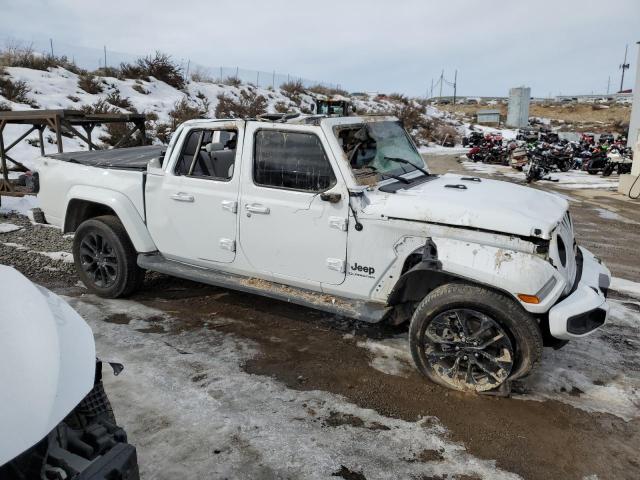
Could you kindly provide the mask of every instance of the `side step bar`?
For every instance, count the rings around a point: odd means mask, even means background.
[[[137,263],[141,268],[169,275],[211,285],[259,295],[319,310],[357,320],[372,323],[377,323],[383,320],[392,308],[379,303],[354,300],[281,284],[260,279],[231,274],[224,272],[197,267],[164,258],[161,254],[138,254]]]

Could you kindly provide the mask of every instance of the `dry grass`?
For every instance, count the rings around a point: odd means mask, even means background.
[[[560,104],[562,103],[533,103],[530,107],[530,117],[551,118],[553,126],[561,126],[566,130],[603,132],[614,131],[626,131],[630,118],[631,108],[627,105],[613,104],[605,105],[610,108],[602,108],[598,105],[579,103]],[[489,109],[497,109],[501,111],[502,115],[507,116],[507,105],[497,105],[493,106],[481,105],[438,105],[438,108],[445,111],[458,113],[470,118],[474,118],[478,110]]]

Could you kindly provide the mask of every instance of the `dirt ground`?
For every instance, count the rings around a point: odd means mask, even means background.
[[[529,117],[550,118],[554,126],[564,126],[568,129],[579,131],[591,131],[596,133],[613,132],[622,133],[626,132],[630,117],[631,109],[630,105],[618,104],[603,105],[580,103],[531,103]],[[478,105],[438,105],[439,109],[451,112],[456,112],[468,117],[475,117],[478,110],[487,109],[499,109],[506,119],[507,106],[501,104],[496,106]]]
[[[478,459],[495,460],[497,467],[527,479],[640,479],[640,415],[625,419],[611,413],[575,407],[583,392],[578,388],[557,392],[555,399],[529,399],[526,385],[522,386],[524,394],[514,398],[466,395],[452,392],[427,382],[409,367],[400,375],[387,374],[372,365],[372,350],[362,347],[363,343],[376,345],[405,336],[407,327],[372,326],[349,321],[285,303],[149,273],[144,288],[131,301],[162,313],[145,319],[144,327],[136,326],[136,316],[123,307],[122,313],[104,316],[105,328],[134,329],[138,339],[125,347],[135,349],[146,339],[158,339],[183,354],[184,336],[195,333],[207,341],[207,331],[251,342],[260,352],[241,363],[242,370],[251,375],[271,379],[292,391],[336,394],[358,407],[369,409],[386,418],[415,422],[425,418],[434,418],[444,427],[446,440],[460,445]],[[640,283],[640,262],[637,257],[640,234],[640,203],[629,201],[608,191],[557,189],[569,198],[579,242],[601,257],[617,277]],[[3,220],[22,226],[22,230],[0,236],[0,263],[14,265],[27,276],[59,293],[81,302],[84,293],[70,264],[38,253],[54,242],[48,250],[69,251],[70,238],[64,238],[54,229],[30,225],[26,219],[13,216]],[[628,351],[620,368],[639,372],[638,344],[625,345],[624,336],[611,329],[602,337]],[[362,428],[366,423],[359,415],[332,412],[322,428]],[[437,173],[452,171],[468,173],[453,155],[428,157],[430,168]],[[140,438],[138,449],[141,460],[162,461],[145,439],[150,429],[133,429],[133,440]],[[366,467],[358,470],[342,465],[332,476],[350,479],[395,478],[391,476],[365,476]],[[121,390],[113,399],[116,412],[131,422],[141,421],[127,416],[126,409],[137,403]],[[438,450],[423,450],[419,460],[427,465],[444,461]],[[235,478],[303,478],[296,475],[255,472],[251,475]],[[478,478],[482,477],[444,474],[405,477],[410,478]],[[613,297],[638,311],[640,304],[621,294]],[[370,424],[368,434],[383,435],[389,426]],[[191,382],[200,382],[207,375],[195,370]],[[220,336],[214,336],[209,349],[220,342]],[[99,347],[105,334],[98,333],[96,337]],[[145,410],[138,405],[139,415],[145,417]],[[166,321],[165,314],[179,321]],[[578,364],[568,366],[579,370],[583,366]],[[602,209],[612,214],[603,218]],[[132,369],[136,369],[135,359],[131,359]],[[545,371],[552,378],[552,367]],[[23,245],[22,251],[13,245]]]

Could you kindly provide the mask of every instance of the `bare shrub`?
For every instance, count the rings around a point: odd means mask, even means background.
[[[311,86],[306,89],[311,92],[325,95],[329,96],[336,95],[348,96],[348,92],[342,89],[334,87],[327,87],[321,84],[317,84]]]
[[[121,63],[120,68],[121,76],[125,78],[135,79],[137,78],[146,80],[150,77],[153,77],[168,84],[178,89],[182,89],[185,85],[181,67],[174,63],[171,57],[167,54],[157,51],[153,54],[139,59],[133,64]]]
[[[238,98],[221,94],[217,95],[218,103],[215,112],[216,118],[253,118],[266,112],[267,105],[267,101],[263,96],[251,91],[242,90]]]
[[[433,118],[431,122],[433,126],[432,129],[432,140],[440,144],[451,142],[455,144],[459,143],[461,139],[460,135],[457,129],[453,126],[444,122],[441,120]]]
[[[114,113],[118,113],[118,110],[111,105],[104,99],[101,98],[92,105],[85,105],[80,108],[80,112],[81,111],[87,114],[99,114]]]
[[[208,116],[208,111],[203,109],[203,105],[193,105],[188,101],[187,97],[184,97],[175,103],[173,109],[169,113],[169,117],[172,119],[174,127],[186,121],[194,119],[205,118]]]
[[[234,76],[229,76],[221,80],[221,82],[224,85],[238,87],[242,84],[242,82],[238,77]]]
[[[131,110],[133,106],[130,100],[126,97],[121,97],[119,90],[116,89],[108,94],[105,100],[112,105],[127,110]]]
[[[78,87],[88,93],[93,94],[97,94],[102,92],[103,88],[101,84],[94,75],[89,73],[85,73],[80,75],[78,79]]]
[[[275,103],[274,108],[277,113],[286,113],[290,111],[288,104],[284,102],[280,101]]]
[[[432,121],[425,116],[423,107],[405,98],[401,101],[395,102],[393,108],[389,113],[395,116],[401,121],[405,128],[412,136],[417,145],[423,145],[427,143],[431,140],[433,132],[433,126]]]
[[[280,88],[283,94],[298,104],[301,95],[305,93],[305,89],[302,81],[299,80],[287,82],[281,85]]]
[[[174,130],[171,124],[167,123],[157,123],[155,127],[155,138],[164,144],[169,144],[171,134]]]
[[[11,109],[10,105],[5,102],[0,102],[0,111],[11,111]]]
[[[124,122],[117,122],[115,123],[108,123],[104,124],[107,134],[99,137],[100,141],[109,146],[115,146],[119,144],[120,147],[129,147],[141,145],[141,133],[138,131],[128,139],[126,137],[132,126]],[[119,113],[119,110],[112,105],[105,99],[100,99],[92,105],[84,105],[80,110],[87,114],[96,114]]]
[[[27,83],[21,80],[13,80],[2,70],[0,70],[0,94],[10,101],[24,104],[35,105],[35,102],[28,97],[28,93],[31,91]]]
[[[387,97],[390,101],[397,102],[406,103],[410,100],[404,94],[398,93],[392,93],[387,96]]]
[[[104,77],[108,77],[121,78],[121,72],[118,68],[114,67],[101,67],[94,71],[93,73],[100,76]]]
[[[190,75],[190,77],[193,82],[208,83],[214,83],[213,77],[207,73],[204,69],[200,68],[196,68]]]
[[[132,89],[144,95],[146,95],[150,93],[148,90],[144,89],[144,87],[140,84],[137,83],[132,86]]]
[[[60,67],[77,74],[81,73],[84,71],[65,56],[56,56],[49,54],[41,54],[34,52],[32,45],[26,45],[19,42],[9,42],[0,53],[0,66],[17,67],[27,68],[46,71],[50,68]]]

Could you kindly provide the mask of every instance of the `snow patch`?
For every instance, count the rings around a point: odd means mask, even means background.
[[[49,252],[35,251],[29,253],[36,253],[47,257],[55,261],[61,261],[64,263],[70,263],[68,264],[74,263],[73,257],[72,253],[67,252],[63,251],[55,252]]]
[[[0,208],[0,213],[18,213],[26,216],[29,210],[39,206],[39,202],[36,196],[28,195],[23,197],[9,197],[3,196]],[[17,158],[21,158],[18,155]]]
[[[120,376],[105,375],[105,381],[116,415],[137,448],[142,477],[158,479],[243,478],[294,478],[327,479],[344,466],[369,478],[384,479],[469,475],[487,479],[510,479],[519,477],[498,469],[492,461],[480,460],[468,454],[463,446],[447,441],[445,429],[433,417],[411,422],[384,417],[372,410],[360,408],[339,396],[319,391],[294,391],[269,377],[246,374],[240,366],[259,352],[255,344],[214,330],[199,328],[176,334],[142,334],[135,329],[152,318],[168,322],[177,321],[158,311],[130,301],[106,301],[93,296],[66,299],[87,321],[93,329],[100,358],[124,362],[125,370]],[[325,420],[337,414],[357,417],[363,421],[359,427],[350,423],[330,425]],[[418,456],[424,449],[441,452],[442,461],[420,462]],[[114,314],[133,316],[138,323],[109,323],[108,317]]]
[[[615,415],[627,421],[640,418],[640,357],[636,354],[640,348],[640,304],[610,300],[611,308],[609,319],[603,327],[587,337],[569,343],[560,350],[545,349],[541,364],[522,382],[528,393],[515,398],[541,400],[556,400],[590,412],[601,412]]]
[[[386,374],[406,377],[413,368],[411,355],[406,335],[400,335],[395,337],[378,341],[369,340],[357,342],[357,346],[369,350],[372,355],[370,362],[371,367]]]
[[[21,229],[22,227],[9,223],[0,223],[0,234],[13,232]]]
[[[613,290],[640,298],[640,283],[635,282],[628,280],[616,277],[612,277],[610,289]]]

